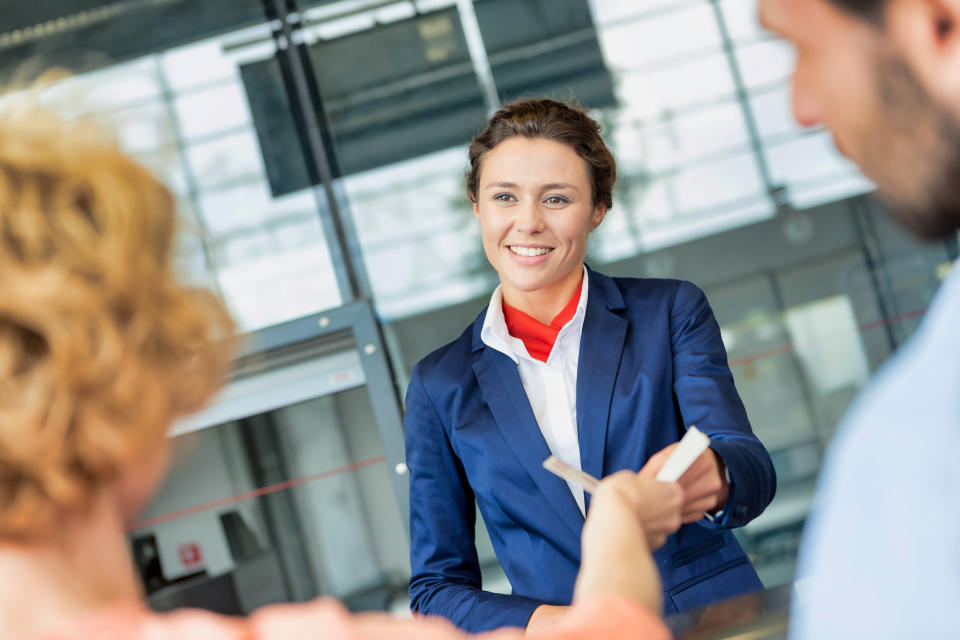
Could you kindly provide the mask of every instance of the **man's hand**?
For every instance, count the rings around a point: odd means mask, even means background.
[[[682,515],[682,523],[689,523],[698,521],[708,514],[724,508],[729,496],[729,487],[723,462],[712,448],[708,448],[687,470],[678,481],[684,492]],[[674,443],[653,455],[639,473],[645,477],[654,478],[678,444]]]
[[[630,500],[635,513],[643,528],[648,547],[652,552],[664,545],[668,536],[676,532],[682,524],[682,512],[684,493],[679,483],[671,483],[657,482],[653,484],[645,481],[649,479],[644,476],[641,488],[632,488],[629,493],[623,496],[624,500]],[[615,485],[615,489],[622,488],[622,485]],[[591,502],[591,510],[593,507],[594,497]]]
[[[543,604],[536,608],[529,619],[526,628],[527,633],[548,631],[558,625],[563,615],[569,607]]]
[[[668,534],[679,528],[683,492],[678,484],[659,482],[631,471],[622,471],[603,479],[591,499],[591,505],[581,538],[582,560],[574,594],[575,602],[595,593],[616,593],[636,600],[654,612],[659,612],[662,605],[662,596],[658,573],[651,554],[650,538],[660,546]]]

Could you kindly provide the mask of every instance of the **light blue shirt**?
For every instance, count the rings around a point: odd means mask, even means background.
[[[801,549],[798,576],[810,576],[794,600],[790,640],[839,638],[902,639],[960,638],[960,467],[960,268],[955,268],[939,291],[913,339],[887,363],[847,415],[825,461],[814,507]]]

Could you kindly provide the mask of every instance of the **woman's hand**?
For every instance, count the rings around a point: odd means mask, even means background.
[[[651,554],[650,540],[661,545],[668,534],[679,528],[683,491],[677,484],[658,482],[648,477],[627,471],[623,471],[603,479],[592,497],[590,508],[581,538],[582,558],[574,593],[574,603],[596,593],[614,593],[634,599],[654,612],[660,612],[662,605],[662,596],[659,575]]]
[[[698,521],[704,517],[707,512],[714,512],[725,507],[729,494],[729,487],[723,462],[713,449],[709,448],[699,456],[678,481],[684,492],[682,515],[682,523],[689,523]],[[639,473],[645,477],[654,478],[678,444],[674,443],[653,455]]]

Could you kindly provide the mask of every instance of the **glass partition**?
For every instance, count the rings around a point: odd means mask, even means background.
[[[260,0],[145,2],[131,1],[108,4],[91,0],[68,3],[8,3],[0,37],[0,71],[14,78],[34,68],[62,65],[75,76],[49,89],[55,103],[72,113],[90,115],[114,131],[122,147],[155,172],[175,193],[183,221],[177,261],[186,277],[218,291],[244,331],[251,331],[342,304],[346,299],[340,289],[321,217],[327,205],[322,191],[304,187],[279,193],[271,190],[267,149],[262,143],[262,122],[254,117],[258,107],[268,120],[292,121],[293,113],[282,82],[259,88],[253,96],[245,90],[243,71],[250,65],[275,55],[277,48]],[[300,145],[292,144],[283,149],[287,157],[303,155]]]
[[[354,610],[385,610],[405,607],[409,547],[403,517],[392,484],[393,466],[388,464],[358,352],[348,349],[236,379],[207,411],[176,425],[171,442],[177,460],[163,488],[147,512],[130,529],[129,536],[152,607],[163,610],[179,606],[201,606],[232,614],[248,613],[267,603],[308,600],[321,595],[336,596]]]

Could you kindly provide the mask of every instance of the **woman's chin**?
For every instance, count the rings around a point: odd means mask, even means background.
[[[511,275],[512,277],[505,278],[501,275],[501,283],[507,288],[517,293],[526,294],[534,294],[548,290],[562,280],[563,278],[551,277],[547,274],[523,274],[521,278]]]

